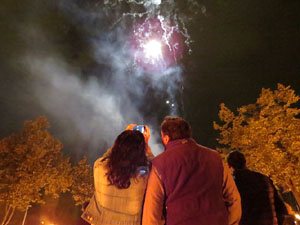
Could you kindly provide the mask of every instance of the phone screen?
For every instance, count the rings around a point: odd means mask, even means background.
[[[141,132],[142,133],[144,133],[145,128],[144,125],[138,125],[134,127],[133,126],[133,130],[137,130]]]

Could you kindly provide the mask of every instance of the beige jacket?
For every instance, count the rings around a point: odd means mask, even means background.
[[[109,184],[106,176],[107,170],[106,166],[107,160],[102,162],[103,157],[97,160],[94,165],[94,173],[95,193],[85,211],[82,216],[86,221],[94,225],[122,224],[123,225],[141,225],[141,215],[143,200],[148,178],[148,174],[140,175],[136,178],[132,178],[129,188],[125,189],[119,189],[115,186]]]

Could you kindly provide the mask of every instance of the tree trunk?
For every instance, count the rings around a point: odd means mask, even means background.
[[[6,205],[5,210],[4,216],[2,221],[1,224],[2,225],[4,225],[6,220],[8,219],[6,218],[10,215],[9,214],[11,207],[10,205]]]
[[[26,211],[25,211],[23,220],[22,225],[25,225],[25,221],[27,216],[27,211],[28,213],[29,206],[27,206],[26,209]]]
[[[10,222],[13,216],[15,211],[15,207],[13,207],[10,215],[5,224],[6,225]]]
[[[1,224],[2,225],[7,225],[11,220],[13,216],[15,211],[15,207],[11,207],[10,205],[10,207],[7,214],[6,215]]]

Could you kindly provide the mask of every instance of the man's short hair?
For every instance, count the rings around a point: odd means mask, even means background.
[[[246,160],[244,154],[243,155],[240,151],[236,150],[233,150],[235,151],[232,151],[228,154],[227,159],[228,164],[235,169],[244,169],[246,166]]]
[[[169,136],[171,141],[173,140],[186,138],[190,138],[192,133],[191,127],[188,122],[181,118],[176,116],[166,116],[163,121],[161,125],[161,130],[164,135],[168,135]]]

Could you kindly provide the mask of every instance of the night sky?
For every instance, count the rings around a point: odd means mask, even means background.
[[[278,83],[291,86],[300,96],[300,0],[250,0],[178,1],[174,2],[174,11],[185,20],[185,24],[191,39],[190,46],[192,53],[188,54],[188,47],[184,46],[184,51],[177,61],[179,78],[169,77],[160,78],[158,74],[144,73],[137,73],[129,66],[125,44],[134,24],[134,18],[128,17],[114,25],[122,13],[133,10],[131,6],[124,3],[110,8],[103,5],[104,0],[65,0],[61,1],[39,0],[24,1],[14,0],[1,0],[0,5],[0,127],[1,139],[22,128],[23,122],[44,115],[50,120],[52,134],[61,140],[65,146],[64,151],[76,160],[86,154],[92,162],[111,145],[116,136],[131,122],[149,124],[154,132],[152,136],[153,142],[159,142],[159,125],[163,117],[172,111],[166,103],[171,96],[178,109],[176,114],[185,118],[192,124],[193,136],[200,144],[215,148],[217,134],[213,129],[213,121],[218,120],[219,103],[225,103],[232,111],[245,104],[254,103],[262,88],[276,89]]]

